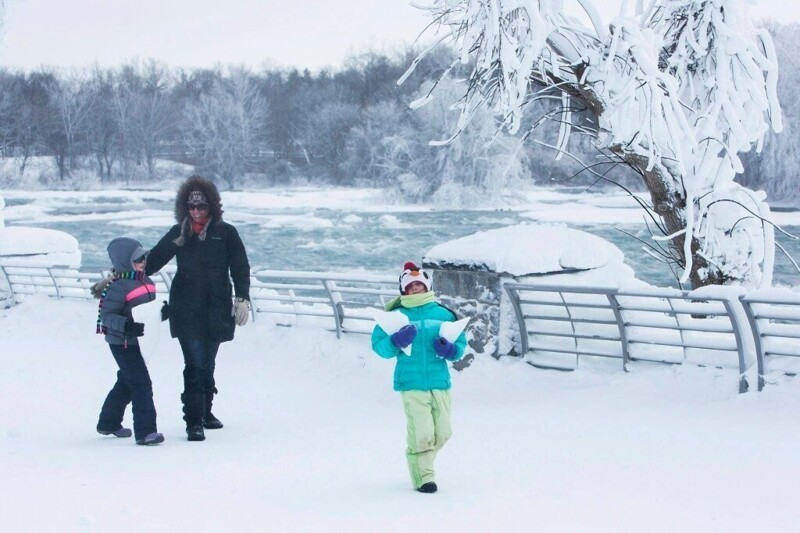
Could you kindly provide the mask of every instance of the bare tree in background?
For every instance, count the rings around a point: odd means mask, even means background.
[[[88,82],[89,88],[94,94],[94,104],[89,113],[86,124],[86,133],[89,150],[93,154],[101,182],[106,182],[111,179],[113,167],[118,155],[116,142],[118,131],[114,115],[114,90],[115,78],[113,72],[103,70],[95,68]]]
[[[360,110],[357,104],[333,100],[322,104],[310,110],[305,122],[305,127],[302,131],[302,145],[307,151],[309,162],[320,168],[336,185],[352,185],[354,181],[354,176],[346,173],[341,164],[345,159],[345,153],[348,136],[350,132],[361,120]]]
[[[86,141],[83,137],[85,123],[89,115],[94,102],[95,94],[89,90],[82,73],[75,71],[67,74],[59,79],[53,78],[47,89],[51,104],[55,112],[56,122],[50,134],[50,146],[54,151],[54,156],[61,181],[76,168],[77,161],[76,157],[85,146],[80,146]]]
[[[167,133],[174,125],[177,118],[169,98],[169,88],[170,76],[168,68],[163,64],[153,60],[148,60],[143,67],[143,84],[137,98],[135,108],[136,120],[135,124],[138,128],[138,137],[141,141],[141,145],[148,176],[152,181],[156,176],[156,160],[161,142],[167,137]]]
[[[217,78],[209,93],[201,95],[199,99],[188,104],[185,110],[185,122],[184,133],[186,146],[196,161],[199,169],[225,181],[229,188],[234,188],[238,179],[261,159],[261,152],[265,150],[267,134],[266,119],[269,105],[259,92],[251,73],[243,68],[235,68],[227,78]]]

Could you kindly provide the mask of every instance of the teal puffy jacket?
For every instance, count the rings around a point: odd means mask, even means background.
[[[409,317],[409,323],[416,327],[417,334],[412,343],[411,355],[409,357],[393,344],[389,335],[376,325],[372,334],[372,346],[375,353],[384,358],[397,358],[394,374],[394,390],[399,391],[417,390],[450,389],[451,383],[447,361],[437,356],[433,344],[434,339],[438,337],[440,325],[444,322],[456,321],[456,317],[451,311],[435,302],[432,302],[419,307],[407,308],[400,306],[394,309]],[[463,331],[455,343],[457,354],[456,360],[463,356],[466,346],[466,338]]]

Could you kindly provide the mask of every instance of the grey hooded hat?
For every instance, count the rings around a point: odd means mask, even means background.
[[[135,270],[133,262],[147,256],[148,252],[142,246],[138,241],[127,237],[120,237],[112,240],[109,244],[107,249],[109,257],[116,272],[123,272]]]

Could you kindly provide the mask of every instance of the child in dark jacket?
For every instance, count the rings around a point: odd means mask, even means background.
[[[113,267],[112,275],[101,289],[97,327],[97,333],[105,334],[105,339],[119,368],[116,382],[106,398],[100,413],[97,430],[100,434],[121,437],[131,437],[131,430],[121,426],[127,404],[132,402],[135,440],[138,445],[154,445],[164,441],[163,435],[157,432],[155,407],[153,400],[152,383],[138,344],[138,337],[144,336],[144,324],[133,321],[132,308],[138,305],[153,301],[156,293],[155,285],[144,273],[147,254],[138,241],[124,237],[112,239],[107,248]]]
[[[463,331],[453,343],[440,335],[440,328],[443,322],[456,321],[456,316],[452,311],[435,302],[429,275],[411,262],[406,262],[400,278],[400,296],[385,304],[386,311],[398,311],[408,317],[409,324],[390,335],[376,325],[372,334],[372,348],[382,358],[396,358],[394,377],[394,389],[401,393],[407,422],[407,444],[406,455],[413,486],[418,492],[433,493],[439,490],[435,481],[434,462],[435,456],[452,434],[450,418],[451,408],[451,383],[447,361],[456,361],[463,356],[466,345],[466,338]],[[411,345],[410,355],[405,355],[403,349]]]

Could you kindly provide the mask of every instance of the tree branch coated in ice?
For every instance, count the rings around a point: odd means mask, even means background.
[[[440,41],[456,48],[461,63],[472,68],[460,101],[461,116],[451,141],[464,131],[478,107],[487,107],[505,118],[504,126],[512,133],[518,130],[527,102],[541,91],[559,91],[563,94],[562,109],[570,109],[568,99],[577,99],[597,117],[599,127],[595,139],[598,148],[613,153],[641,175],[662,222],[683,281],[695,287],[711,284],[740,284],[753,287],[770,285],[774,249],[772,225],[763,223],[771,215],[764,196],[734,184],[734,177],[744,169],[738,154],[759,147],[770,127],[778,133],[782,128],[780,107],[776,96],[778,66],[769,33],[751,24],[746,0],[677,0],[621,1],[618,14],[606,25],[590,0],[574,0],[587,16],[590,26],[564,14],[563,0],[436,0],[425,7],[446,37]],[[557,148],[564,150],[574,115],[562,112]],[[758,212],[760,217],[747,216],[746,210]]]

